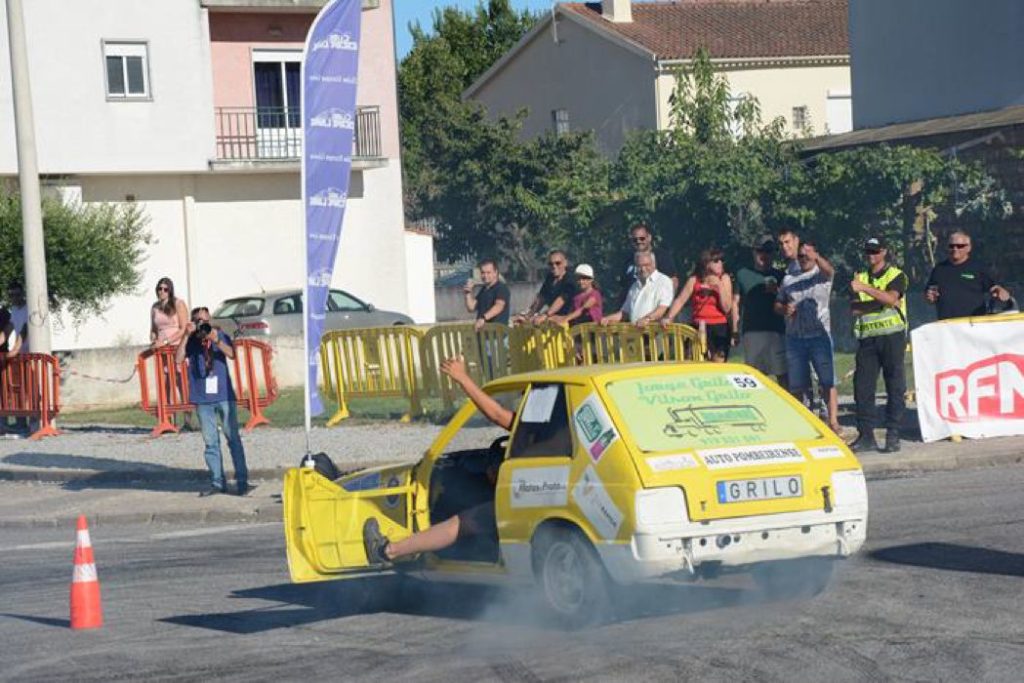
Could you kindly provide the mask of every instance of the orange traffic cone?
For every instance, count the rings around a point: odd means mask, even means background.
[[[70,624],[72,629],[100,628],[103,624],[100,590],[90,537],[85,516],[81,514],[77,521],[77,539],[74,557],[74,565],[70,596]]]

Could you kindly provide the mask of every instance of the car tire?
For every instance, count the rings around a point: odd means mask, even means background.
[[[573,529],[559,528],[540,532],[533,542],[534,564],[538,586],[544,603],[555,622],[563,628],[574,630],[600,624],[611,618],[612,610],[610,579],[595,550],[583,534]]]
[[[803,559],[774,562],[759,565],[753,569],[752,576],[760,591],[768,599],[784,599],[809,598],[819,595],[827,588],[833,574],[835,561],[829,558],[807,558]]]

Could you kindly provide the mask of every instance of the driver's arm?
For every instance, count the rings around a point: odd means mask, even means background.
[[[482,390],[472,379],[466,371],[465,364],[461,357],[446,359],[441,366],[441,370],[460,386],[469,398],[483,415],[497,426],[510,430],[514,419],[514,413]]]

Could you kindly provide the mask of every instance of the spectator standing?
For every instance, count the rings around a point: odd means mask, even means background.
[[[650,323],[661,319],[673,301],[673,280],[657,270],[656,257],[652,251],[637,251],[634,257],[636,278],[628,291],[624,302],[618,311],[601,319],[600,324],[605,325],[621,322],[625,320],[633,323],[640,328]]]
[[[745,362],[762,372],[775,378],[784,387],[788,385],[788,378],[785,345],[785,321],[775,310],[774,304],[785,273],[771,264],[776,250],[776,241],[769,235],[763,235],[757,241],[753,249],[753,268],[740,268],[737,274],[733,308],[734,342],[742,329],[742,344]]]
[[[631,253],[625,261],[619,276],[619,287],[620,291],[619,302],[620,307],[637,277],[634,255],[638,252],[652,253],[660,273],[670,278],[672,285],[672,295],[674,296],[679,286],[679,275],[673,255],[667,248],[654,246],[654,237],[647,225],[638,222],[630,228],[629,237],[631,248]]]
[[[972,241],[970,235],[964,230],[957,230],[950,234],[947,244],[948,258],[933,268],[926,285],[925,299],[936,306],[938,320],[953,318],[986,315],[995,300],[1001,305],[1008,305],[1011,298],[1010,292],[996,282],[990,269],[985,268],[971,259]]]
[[[907,319],[905,295],[908,287],[908,278],[901,270],[888,262],[886,243],[882,237],[870,237],[863,246],[868,267],[856,274],[850,285],[853,296],[851,311],[854,317],[853,331],[858,343],[855,359],[854,387],[858,436],[850,447],[856,452],[879,450],[874,436],[875,416],[875,391],[880,369],[883,376],[887,397],[885,426],[886,430],[885,446],[882,452],[890,453],[900,451],[900,428],[905,407],[905,384],[904,361],[906,347]]]
[[[728,358],[731,342],[729,318],[733,303],[733,291],[731,277],[724,272],[723,252],[719,249],[714,248],[703,251],[700,255],[693,275],[688,278],[682,289],[671,305],[662,321],[663,326],[671,323],[691,299],[691,318],[693,326],[699,329],[702,323],[705,329],[709,358],[714,362],[725,362]]]
[[[485,259],[479,262],[478,266],[483,283],[477,292],[473,280],[468,280],[464,288],[465,298],[465,304],[468,311],[476,313],[475,328],[478,332],[487,322],[509,324],[511,294],[507,285],[500,280],[496,261],[492,259]]]
[[[564,251],[558,250],[552,250],[548,255],[547,263],[549,270],[535,299],[527,309],[513,318],[513,323],[531,322],[538,324],[545,322],[550,316],[565,316],[573,310],[573,299],[577,292],[576,284],[573,277],[568,274],[568,258]]]
[[[787,363],[790,392],[801,400],[811,387],[810,365],[817,374],[823,400],[827,398],[828,424],[839,434],[837,395],[835,381],[833,347],[830,329],[829,301],[835,271],[830,262],[819,254],[814,241],[806,240],[800,245],[797,259],[801,270],[800,274],[786,274],[777,297],[774,310],[785,317]]]
[[[231,338],[218,327],[211,325],[209,310],[205,307],[192,309],[191,320],[184,329],[188,337],[186,342],[177,345],[176,362],[188,361],[187,377],[189,384],[189,397],[199,418],[205,447],[204,457],[211,476],[210,488],[200,493],[201,497],[227,492],[217,420],[228,444],[234,470],[238,495],[243,496],[253,489],[248,482],[248,473],[243,445],[240,436],[237,417],[236,397],[226,361],[234,358],[235,352]]]
[[[157,300],[151,308],[151,330],[150,334],[151,346],[155,349],[166,346],[176,347],[186,334],[185,330],[189,321],[189,314],[186,302],[176,297],[173,282],[169,277],[161,277],[156,286]]]
[[[581,264],[575,268],[574,274],[578,290],[572,301],[572,309],[568,314],[561,316],[551,316],[550,320],[559,324],[566,323],[572,325],[586,323],[599,323],[603,315],[603,296],[595,281],[593,268],[588,264]]]
[[[19,353],[26,353],[30,352],[30,346],[28,336],[28,309],[24,289],[20,281],[14,280],[8,284],[8,298],[11,305],[10,313],[13,325],[21,340],[20,349]]]

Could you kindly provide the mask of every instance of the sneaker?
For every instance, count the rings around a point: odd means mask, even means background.
[[[849,448],[855,453],[876,452],[880,449],[873,435],[869,432],[860,432],[855,440],[849,444]]]
[[[890,430],[886,433],[885,446],[881,450],[882,453],[895,453],[901,450],[900,436],[898,432]]]
[[[246,483],[238,486],[237,490],[236,495],[244,497],[248,495],[258,487],[258,486]]]
[[[210,486],[209,488],[199,493],[197,497],[203,498],[215,495],[226,493],[225,489],[222,487]]]
[[[364,547],[368,563],[372,566],[386,564],[390,563],[385,551],[389,541],[380,531],[378,522],[375,518],[371,517],[364,522],[363,534]]]

